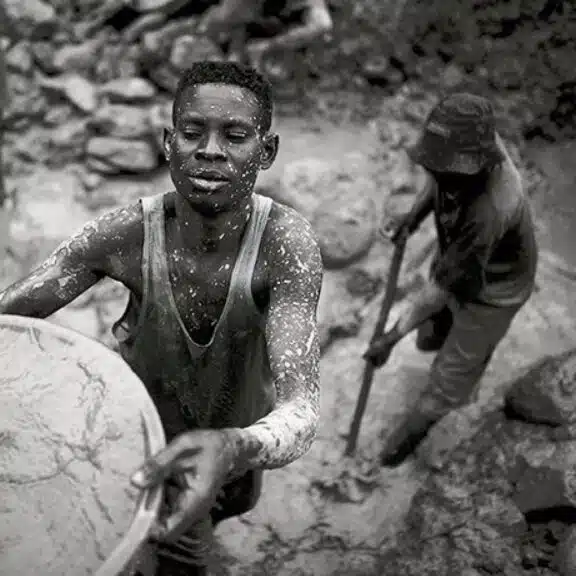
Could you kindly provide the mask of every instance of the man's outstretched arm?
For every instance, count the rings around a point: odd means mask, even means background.
[[[37,268],[28,275],[0,292],[0,314],[9,314],[41,318],[46,318],[75,299],[95,284],[106,275],[107,257],[111,249],[110,243],[115,242],[120,236],[115,228],[122,215],[126,218],[127,210],[119,210],[106,215],[84,226],[80,231],[64,242]]]
[[[240,472],[245,469],[258,468],[270,469],[282,467],[299,458],[310,448],[316,433],[319,417],[319,346],[316,315],[322,280],[322,262],[318,243],[310,225],[300,216],[290,211],[282,217],[284,222],[275,224],[273,234],[277,237],[268,244],[267,259],[271,268],[271,292],[266,328],[267,348],[277,394],[276,406],[272,412],[249,427],[230,430],[237,453],[235,468]]]

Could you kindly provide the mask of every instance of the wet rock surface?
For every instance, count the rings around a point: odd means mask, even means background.
[[[452,423],[452,434],[459,439],[441,466],[433,471],[415,495],[406,519],[406,528],[399,536],[397,547],[381,559],[378,573],[385,575],[434,573],[438,575],[488,573],[512,575],[527,574],[571,574],[560,564],[574,561],[566,557],[567,547],[557,545],[571,534],[571,524],[576,521],[573,472],[576,442],[556,440],[551,426],[515,419],[503,407],[484,410],[480,417],[471,415],[471,407],[459,412],[461,419],[473,423],[473,433],[458,437],[459,428]],[[555,372],[560,366],[568,368],[576,353],[572,352],[551,358],[529,370],[526,376],[511,384],[510,395],[523,388],[528,377],[538,388],[553,391]],[[427,459],[424,446],[419,453],[424,463]],[[541,411],[546,413],[547,408],[544,402]],[[447,417],[454,421],[454,414]]]

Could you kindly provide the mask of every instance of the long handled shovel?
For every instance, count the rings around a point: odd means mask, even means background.
[[[389,315],[391,309],[393,304],[398,282],[399,273],[401,268],[407,242],[409,236],[407,231],[403,231],[397,240],[391,262],[386,290],[384,298],[377,323],[372,336],[371,345],[383,335]],[[362,384],[349,434],[348,435],[345,455],[350,456],[354,455],[361,423],[367,403],[371,386],[376,368],[371,361],[366,360]]]

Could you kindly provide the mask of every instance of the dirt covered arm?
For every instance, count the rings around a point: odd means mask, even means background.
[[[277,395],[275,409],[252,426],[229,431],[235,442],[236,456],[235,472],[253,468],[269,469],[282,467],[299,458],[309,450],[315,436],[319,418],[319,345],[317,329],[317,308],[322,282],[322,262],[318,243],[309,223],[296,213],[285,208],[277,209],[283,212],[278,221],[269,224],[266,258],[270,273],[270,298],[266,328],[267,347]]]
[[[434,196],[436,184],[433,178],[430,174],[427,174],[426,181],[423,189],[416,198],[410,213],[410,220],[408,223],[410,233],[414,233],[433,210],[434,206]]]
[[[306,5],[304,19],[302,25],[291,28],[284,33],[273,38],[268,41],[269,49],[279,50],[286,49],[297,49],[306,45],[311,41],[331,31],[333,27],[333,23],[329,8],[324,0],[306,0]]]
[[[81,230],[65,241],[37,268],[27,276],[8,287],[0,293],[0,314],[9,314],[42,318],[46,318],[74,300],[104,277],[109,276],[119,279],[114,272],[114,258],[118,259],[122,253],[121,245],[126,239],[127,223],[139,218],[136,206],[111,212],[85,225]]]

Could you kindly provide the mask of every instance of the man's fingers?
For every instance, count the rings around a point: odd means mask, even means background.
[[[194,524],[210,512],[210,507],[209,498],[204,493],[193,488],[190,488],[182,491],[176,500],[172,513],[157,525],[155,532],[155,538],[166,541],[176,541]]]
[[[131,478],[131,482],[139,488],[148,488],[161,482],[174,473],[175,469],[179,467],[179,459],[183,458],[187,460],[195,454],[199,452],[200,448],[196,446],[191,446],[186,440],[184,436],[176,439],[165,448],[152,457],[148,459],[140,469],[136,471]]]

